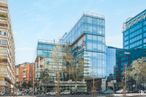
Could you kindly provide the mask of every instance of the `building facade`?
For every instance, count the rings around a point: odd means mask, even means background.
[[[125,68],[125,66],[129,66],[130,65],[132,60],[131,59],[131,55],[129,51],[124,49],[118,49],[116,52],[116,65],[114,69],[115,69],[114,72],[115,77],[117,81],[118,82],[122,82],[123,80]]]
[[[140,48],[130,49],[114,48],[116,47],[107,46],[106,51],[106,61],[107,65],[106,63],[107,66],[106,71],[108,79],[106,80],[116,80],[117,85],[121,85],[119,83],[120,83],[124,81],[124,76],[126,68],[130,67],[133,61],[134,61],[138,59],[146,56],[146,49]],[[121,86],[117,86],[119,87]]]
[[[124,24],[123,39],[123,45],[124,49],[140,48],[146,48],[146,10],[143,11],[135,16],[127,20]]]
[[[125,68],[127,68],[132,65],[131,64],[133,61],[146,56],[146,8],[145,10],[141,12],[135,16],[126,20],[125,24],[124,22],[123,37],[123,49],[121,49],[117,50],[117,55],[116,53],[117,59],[115,60],[117,60],[116,64],[115,73],[117,82],[122,82],[124,78],[124,74]]]
[[[132,66],[131,65],[131,63],[136,60],[143,57],[146,57],[146,49],[136,48],[138,49],[129,49],[131,50],[123,49],[117,49],[116,54],[116,65],[114,73],[115,77],[117,81],[118,82],[122,82],[124,77],[125,66],[126,67]]]
[[[109,76],[110,74],[114,74],[114,69],[116,65],[116,52],[118,48],[113,47],[109,46],[107,46],[106,49],[106,76]]]
[[[29,63],[25,62],[27,63],[23,63],[16,66],[16,81],[18,85],[19,83],[20,87],[24,82],[28,84],[28,83],[32,83],[34,79],[34,63]]]
[[[38,42],[37,51],[37,57],[35,61],[35,74],[36,72],[35,77],[38,81],[39,80],[41,76],[41,72],[45,70],[46,69],[48,69],[50,78],[50,81],[55,81],[56,79],[56,75],[57,71],[60,71],[61,72],[64,67],[63,64],[63,53],[64,55],[63,49],[63,45],[60,45],[55,43],[51,43],[44,41],[40,41]],[[61,76],[62,78],[60,79],[63,79],[63,76]]]
[[[5,93],[12,93],[14,88],[15,80],[15,49],[13,35],[11,25],[9,14],[9,12],[7,0],[0,0],[0,95],[3,95]]]
[[[48,69],[50,80],[51,81],[57,81],[57,74],[59,71],[59,79],[62,81],[67,81],[71,80],[72,82],[75,81],[80,81],[81,83],[85,81],[86,79],[88,90],[91,91],[92,89],[92,84],[93,86],[92,80],[95,79],[94,84],[98,86],[99,91],[101,87],[102,86],[99,86],[99,82],[102,83],[101,79],[105,78],[106,76],[106,58],[105,37],[105,20],[103,16],[100,16],[96,14],[83,14],[83,15],[79,20],[74,26],[69,33],[65,33],[65,35],[61,38],[59,43],[52,43],[40,41],[38,42],[37,51],[37,55],[35,63],[35,70],[36,74],[35,76],[38,81],[41,77],[41,71]]]
[[[61,42],[62,43],[66,43],[72,46],[72,52],[76,59],[75,59],[78,65],[82,65],[78,63],[78,61],[81,57],[84,61],[84,71],[79,75],[84,76],[82,77],[86,79],[97,78],[104,78],[106,74],[105,72],[106,70],[106,56],[105,51],[106,53],[105,44],[105,20],[103,16],[100,16],[96,14],[84,14],[80,19],[74,26],[69,33],[67,33],[62,37]]]

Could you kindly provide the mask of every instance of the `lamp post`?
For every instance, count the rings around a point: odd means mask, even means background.
[[[95,89],[95,78],[93,76],[93,88],[92,93],[93,91],[93,97],[95,97],[96,90]]]
[[[95,76],[94,78],[95,74],[94,76],[95,73],[93,69],[93,78],[92,89],[93,87],[92,92],[92,97],[96,97],[96,93],[95,80]]]
[[[125,76],[124,83],[124,87],[123,92],[123,96],[126,96],[126,89],[127,83],[126,82],[127,74],[126,73],[127,65],[125,63],[124,68],[124,78]]]
[[[33,97],[35,94],[35,66],[36,64],[34,62],[33,67]]]

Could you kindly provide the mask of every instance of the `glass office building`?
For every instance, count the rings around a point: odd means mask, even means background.
[[[116,52],[116,64],[115,71],[114,71],[117,82],[122,82],[124,76],[125,64],[127,68],[128,67],[131,66],[131,63],[136,60],[143,57],[146,57],[146,49],[138,48],[134,49],[128,49],[130,50],[124,49],[117,49]]]
[[[62,67],[63,61],[63,45],[60,45],[55,43],[51,43],[44,41],[40,41],[38,42],[37,51],[37,56],[35,62],[35,75],[36,79],[39,79],[40,77],[41,72],[44,70],[48,69],[50,78],[51,82],[52,81],[56,80],[56,75],[57,71],[62,71],[63,65]]]
[[[130,19],[127,20],[124,24],[123,39],[123,45],[124,49],[140,48],[146,48],[146,10],[143,11]]]
[[[106,76],[109,76],[110,74],[114,74],[114,68],[116,65],[116,54],[117,48],[109,46],[107,46],[106,49]]]
[[[105,20],[103,16],[101,16],[94,14],[84,14],[71,30],[68,34],[67,32],[63,37],[62,36],[61,43],[66,43],[72,46],[72,52],[76,59],[77,65],[81,66],[79,65],[82,65],[78,63],[78,60],[82,58],[84,61],[84,66],[83,64],[84,69],[81,73],[80,75],[86,79],[87,78],[104,78],[106,74],[106,60],[105,37]]]

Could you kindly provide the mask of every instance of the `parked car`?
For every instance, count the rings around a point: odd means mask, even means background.
[[[51,95],[56,95],[58,93],[56,91],[52,91],[47,94]]]
[[[65,90],[60,93],[63,95],[67,95],[71,94],[71,91],[69,90]]]
[[[126,92],[127,94],[128,91],[127,90],[125,91],[122,89],[115,92],[119,94]]]
[[[22,96],[22,92],[20,91],[18,91],[17,94],[17,96]]]

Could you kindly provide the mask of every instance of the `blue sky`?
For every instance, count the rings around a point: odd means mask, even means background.
[[[142,11],[146,8],[146,1],[144,0],[9,0],[9,6],[12,25],[15,40],[16,50],[16,64],[19,64],[25,62],[33,62],[35,58],[37,42],[39,40],[48,40],[50,41],[56,39],[54,40],[60,39],[62,35],[66,32],[69,32],[70,30],[73,26],[78,20],[84,12],[95,12],[101,14],[105,16],[106,24],[106,44],[112,46],[118,47],[122,47],[122,26],[124,21],[129,17],[131,17]]]

